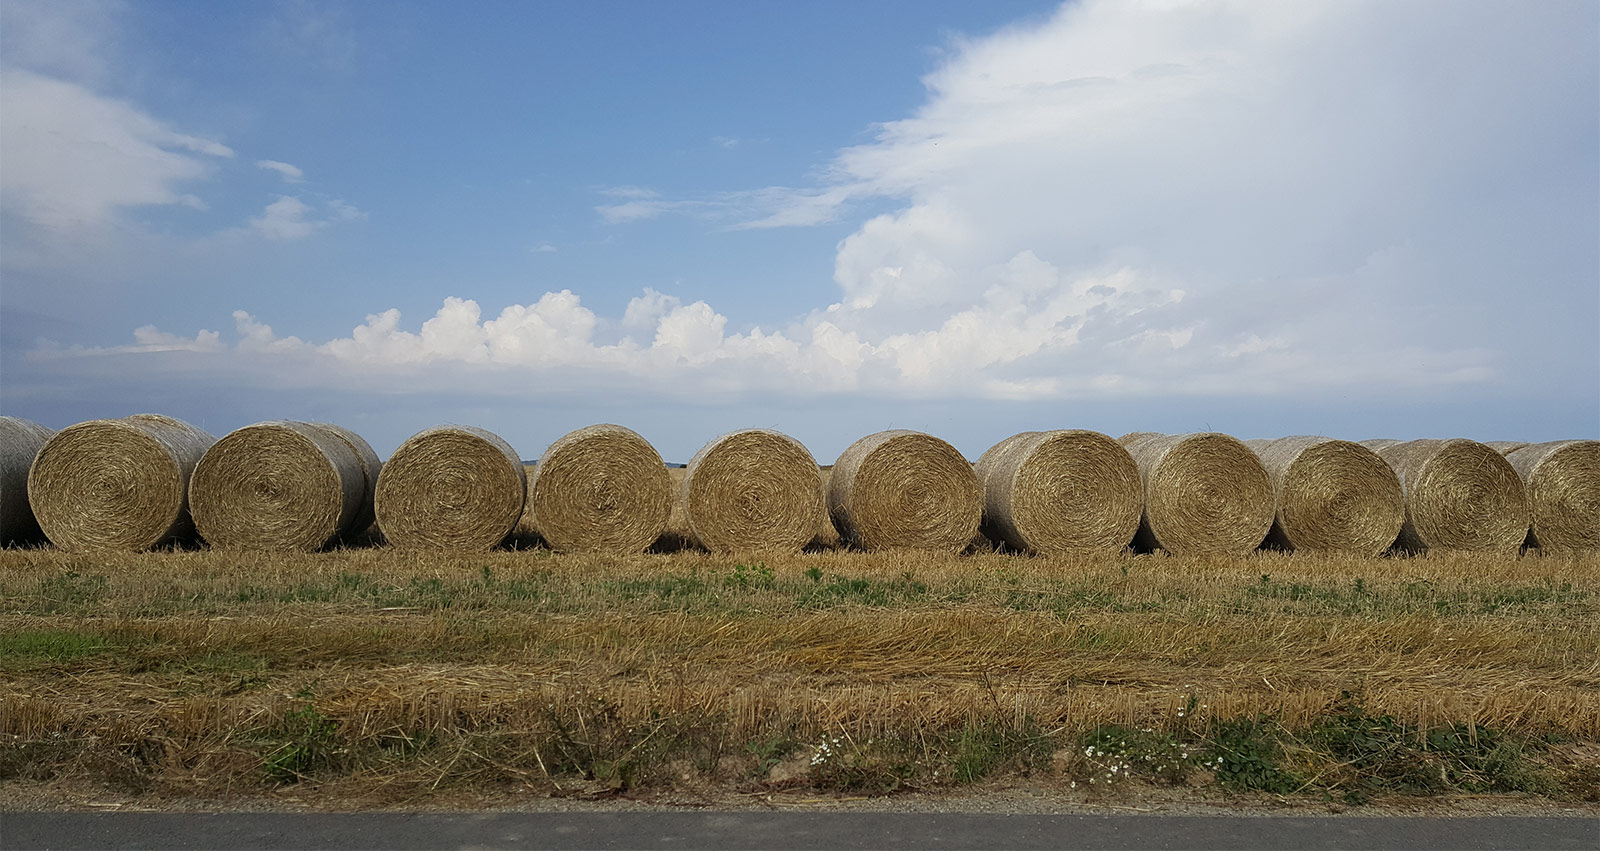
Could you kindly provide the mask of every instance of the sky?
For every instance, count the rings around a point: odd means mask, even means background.
[[[267,418],[335,421],[361,432],[384,456],[413,432],[447,421],[491,428],[529,459],[568,430],[603,421],[631,426],[679,463],[719,433],[755,425],[789,432],[827,464],[854,439],[887,428],[914,428],[948,439],[971,458],[1016,431],[1052,428],[1140,431],[1541,440],[1600,436],[1600,6],[1590,2],[1140,0],[841,2],[137,2],[0,0],[0,411],[57,427],[148,410],[184,418],[218,435]]]

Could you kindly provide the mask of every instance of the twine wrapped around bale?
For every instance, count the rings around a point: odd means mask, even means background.
[[[43,536],[29,503],[27,482],[30,466],[46,442],[56,432],[33,421],[9,416],[0,416],[0,545],[28,545],[40,542]]]
[[[188,506],[188,485],[195,467],[216,438],[183,421],[159,415],[143,414],[124,418],[87,421],[62,430],[48,440],[33,463],[28,480],[29,499],[41,528],[52,543],[68,551],[139,551],[164,543],[191,540],[195,533]]]
[[[1517,450],[1529,445],[1527,442],[1519,441],[1491,441],[1484,444],[1503,455],[1508,455]]]
[[[1022,551],[1051,554],[1091,551],[1114,551],[1128,547],[1137,530],[1142,512],[1142,490],[1138,469],[1127,449],[1104,434],[1083,429],[1020,433],[998,443],[980,458],[976,470],[984,493],[983,530],[989,539]]]
[[[866,550],[905,548],[959,552],[973,542],[981,523],[982,491],[972,465],[950,444],[931,435],[905,430],[889,430],[861,438],[845,450],[834,466],[827,486],[829,511],[843,543]]]
[[[271,420],[235,430],[214,443],[197,465],[190,483],[190,505],[198,533],[216,549],[314,552],[350,534],[368,507],[365,465],[348,438],[321,424]]]
[[[1542,549],[1577,549],[1600,550],[1600,440],[1567,440],[1526,445],[1506,455],[1507,459],[1523,480],[1531,512],[1533,540]]]
[[[492,432],[469,426],[444,425],[426,429],[403,442],[379,472],[374,505],[378,525],[388,542],[401,548],[430,548],[463,551],[486,551],[502,543],[515,527],[523,509],[527,486],[524,467],[512,447]]]
[[[1144,489],[1145,510],[1135,542],[1142,549],[1161,549],[1171,554],[1245,554],[1260,546],[1270,529],[1274,513],[1272,485],[1259,459],[1245,444],[1219,432],[1147,437],[1128,447],[1139,469]]]
[[[666,466],[657,451],[639,434],[623,426],[606,424],[577,429],[554,442],[540,458],[530,484],[529,511],[533,527],[553,550],[628,554],[642,552],[662,535],[673,509],[674,495]]]
[[[726,434],[706,444],[689,462],[682,481],[681,502],[691,538],[710,551],[720,553],[749,551],[798,552],[817,535],[817,519],[826,505],[821,474],[813,456],[797,439],[768,429],[746,429]]]
[[[1514,552],[1525,542],[1531,524],[1524,488],[1516,470],[1505,458],[1486,445],[1466,439],[1438,440],[1431,439],[1402,442],[1366,441],[1362,444],[1377,452],[1398,474],[1405,494],[1406,518],[1396,545],[1402,550],[1417,551],[1432,549]]]
[[[1264,464],[1275,493],[1276,513],[1268,540],[1284,549],[1338,551],[1377,556],[1395,543],[1404,521],[1404,495],[1398,477],[1386,462],[1371,449],[1352,442],[1312,436],[1297,436],[1271,440],[1245,441]]]

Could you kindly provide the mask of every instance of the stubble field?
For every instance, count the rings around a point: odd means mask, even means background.
[[[1128,795],[1159,786],[1358,803],[1389,794],[1503,793],[1574,802],[1600,800],[1600,560],[1593,555],[1499,556],[1451,554],[1375,559],[1272,553],[1217,559],[1127,555],[1070,560],[1012,556],[826,552],[742,560],[690,552],[621,558],[555,555],[541,549],[453,557],[376,548],[292,556],[201,551],[82,557],[47,549],[0,551],[0,773],[11,792],[58,783],[86,784],[142,796],[234,796],[317,787],[328,800],[374,805],[514,787],[551,795],[624,795],[659,789],[729,794],[805,789],[827,794],[905,794],[1023,776],[1066,795]]]

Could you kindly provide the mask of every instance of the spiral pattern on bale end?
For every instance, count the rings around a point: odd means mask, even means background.
[[[1375,452],[1357,443],[1314,436],[1299,436],[1246,442],[1259,456],[1273,485],[1277,506],[1269,540],[1286,549],[1336,551],[1372,555],[1380,554],[1395,543],[1405,519],[1404,496],[1400,481],[1390,466]]]
[[[959,552],[973,542],[980,525],[983,501],[981,488],[972,465],[949,443],[927,434],[905,430],[890,430],[861,438],[845,450],[834,466],[828,484],[828,508],[842,541],[856,548],[871,550],[902,548]]]
[[[1142,490],[1137,467],[1127,449],[1104,434],[1083,429],[1020,433],[998,443],[981,457],[976,469],[984,494],[983,529],[988,537],[1018,550],[1047,554],[1119,550],[1128,546],[1136,533],[1142,512]]]
[[[198,533],[215,549],[306,552],[321,549],[350,533],[356,521],[368,509],[365,465],[347,438],[320,424],[289,421],[268,421],[235,430],[214,443],[197,465],[190,483],[190,505]]]
[[[560,438],[541,455],[530,485],[530,518],[539,535],[555,552],[642,553],[663,534],[673,509],[674,495],[666,465],[648,441],[632,430],[618,425],[604,424],[579,429]]]
[[[1505,456],[1523,479],[1530,508],[1534,541],[1543,549],[1577,549],[1600,550],[1600,440],[1568,440],[1526,445]]]
[[[522,511],[527,489],[525,469],[515,451],[497,435],[475,427],[447,425],[427,429],[404,441],[379,472],[374,507],[379,527],[390,544],[404,548],[430,548],[463,551],[486,551],[500,544],[512,532]]]
[[[1218,433],[1150,436],[1128,447],[1140,471],[1145,497],[1145,509],[1137,537],[1141,547],[1164,550],[1172,554],[1245,554],[1260,546],[1270,529],[1274,513],[1273,487],[1261,462],[1251,450],[1236,438]]]
[[[1411,552],[1433,549],[1504,552],[1514,552],[1525,542],[1531,523],[1525,491],[1518,473],[1502,455],[1482,443],[1464,439],[1440,440],[1432,439],[1401,442],[1367,441],[1362,444],[1376,451],[1398,474],[1405,493],[1406,519],[1396,545]]]
[[[682,484],[682,501],[686,521],[693,539],[712,552],[723,553],[750,551],[798,552],[817,535],[817,519],[826,504],[821,475],[813,456],[798,440],[773,430],[747,429],[726,434],[705,445],[689,462]]]
[[[55,432],[37,422],[10,416],[0,416],[0,546],[13,545],[31,545],[41,541],[43,536],[28,499],[28,476],[31,465],[44,445]]]
[[[188,541],[195,536],[188,505],[188,484],[195,467],[216,438],[195,426],[173,418],[149,413],[122,418],[87,421],[59,431],[46,442],[31,466],[28,481],[29,499],[40,526],[52,544],[69,551],[139,551],[170,541]]]

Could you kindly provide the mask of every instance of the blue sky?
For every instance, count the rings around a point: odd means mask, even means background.
[[[857,436],[893,426],[943,435],[972,457],[1014,431],[1050,427],[1275,434],[1545,439],[1600,435],[1600,21],[1593,3],[1352,2],[482,3],[122,3],[0,0],[0,410],[53,425],[149,410],[186,417],[218,434],[266,418],[332,419],[362,431],[383,454],[421,427],[454,420],[495,429],[528,458],[568,429],[603,420],[633,426],[678,461],[716,434],[749,424],[787,430],[827,462]]]

